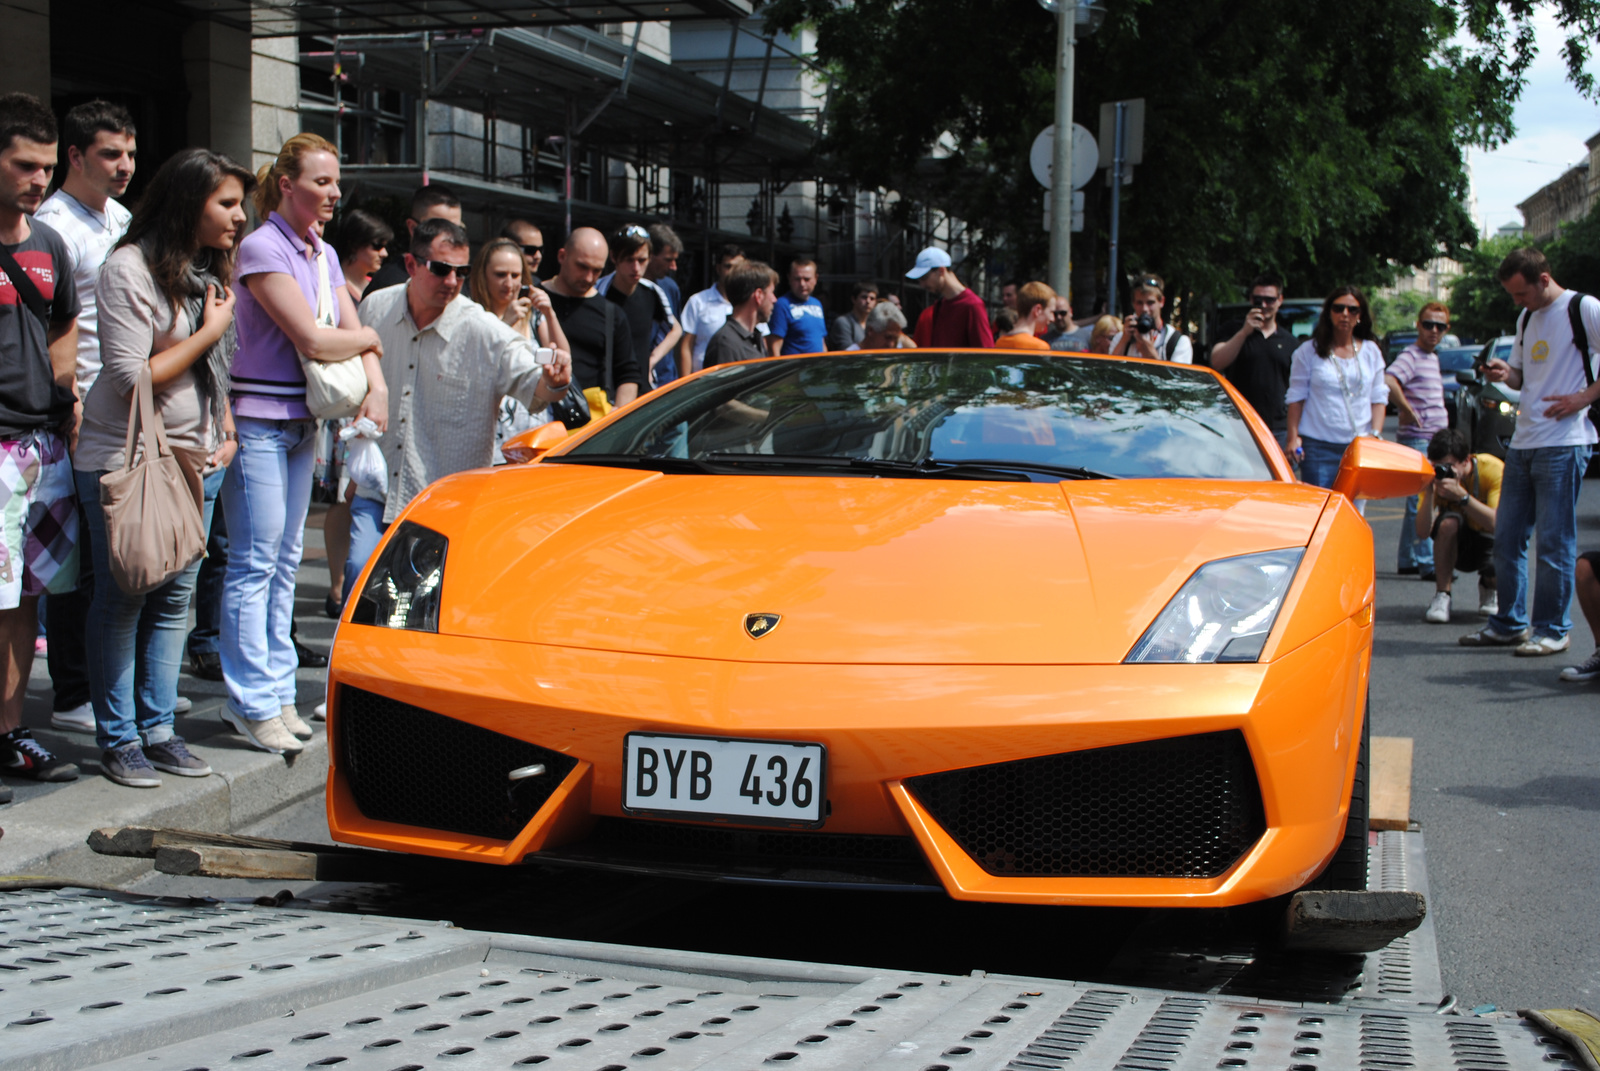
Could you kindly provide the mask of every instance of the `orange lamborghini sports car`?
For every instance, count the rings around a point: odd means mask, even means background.
[[[435,482],[391,524],[348,605],[330,667],[328,815],[334,838],[348,843],[505,865],[533,861],[738,881],[939,889],[961,899],[1043,904],[1223,907],[1312,887],[1363,887],[1367,835],[1363,758],[1374,595],[1373,535],[1352,500],[1414,494],[1433,474],[1419,453],[1371,438],[1355,442],[1332,491],[1297,483],[1268,431],[1223,379],[1208,369],[1130,359],[1018,352],[917,350],[754,361],[714,368],[655,392],[572,436],[550,425],[507,444],[524,462]]]

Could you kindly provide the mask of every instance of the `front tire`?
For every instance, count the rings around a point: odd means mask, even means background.
[[[1370,699],[1364,712],[1361,739],[1352,787],[1349,813],[1343,838],[1333,858],[1321,874],[1308,884],[1307,888],[1323,890],[1363,890],[1367,888],[1368,864],[1369,801],[1368,777],[1370,744]]]

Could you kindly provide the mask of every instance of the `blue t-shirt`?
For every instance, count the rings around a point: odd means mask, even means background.
[[[819,353],[827,351],[827,325],[822,304],[814,297],[810,297],[802,304],[797,304],[790,296],[786,295],[777,300],[770,322],[770,333],[772,337],[784,339],[781,355]]]

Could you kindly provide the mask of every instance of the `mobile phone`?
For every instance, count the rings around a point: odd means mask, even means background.
[[[530,296],[531,288],[530,286],[524,285],[519,288],[518,297],[520,299],[525,299]]]

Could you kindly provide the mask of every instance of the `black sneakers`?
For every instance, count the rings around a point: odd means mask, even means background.
[[[33,738],[31,731],[24,726],[0,736],[0,774],[47,782],[63,782],[77,779],[79,772],[76,766],[59,758],[47,750]]]
[[[109,780],[128,787],[143,788],[160,788],[162,781],[156,770],[138,743],[134,743],[104,751],[101,760],[102,773]]]
[[[161,771],[181,776],[200,777],[211,775],[212,770],[209,764],[189,751],[184,740],[180,737],[174,736],[165,741],[145,745],[143,751],[150,764]]]

